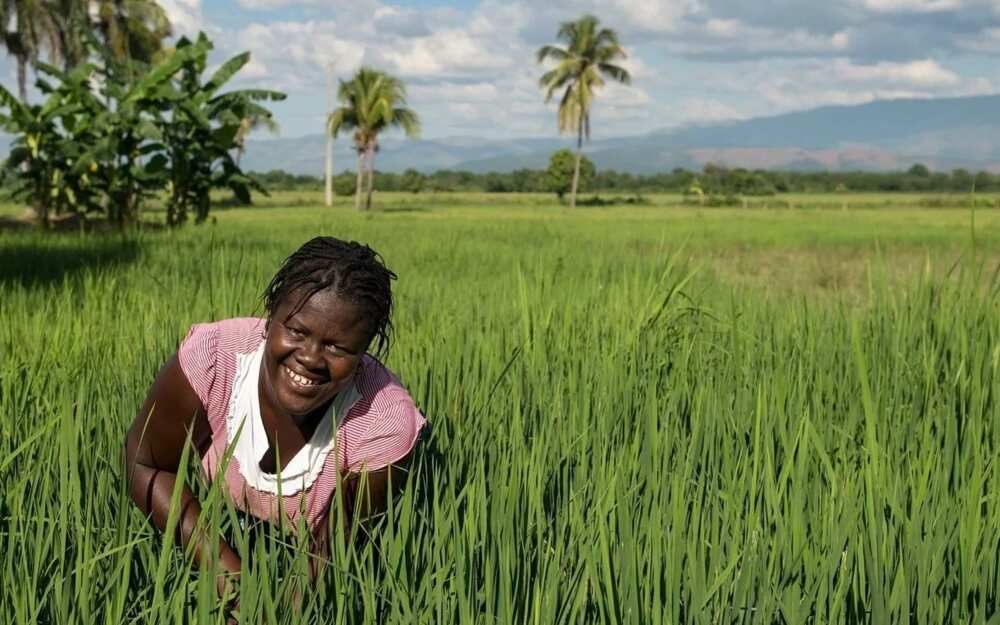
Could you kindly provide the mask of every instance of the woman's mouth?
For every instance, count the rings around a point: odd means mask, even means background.
[[[320,385],[324,382],[311,379],[295,372],[283,364],[282,368],[294,387],[301,389],[310,389]]]

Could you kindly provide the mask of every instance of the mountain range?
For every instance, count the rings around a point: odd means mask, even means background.
[[[858,105],[824,107],[767,117],[654,131],[643,135],[593,140],[584,149],[597,168],[648,174],[677,168],[699,169],[709,162],[735,167],[794,170],[899,170],[919,161],[934,170],[966,169],[1000,171],[1000,95],[951,98],[882,100]],[[387,134],[382,140],[376,163],[378,170],[400,172],[410,167],[427,173],[440,169],[505,172],[520,168],[545,168],[554,149],[573,146],[573,138],[554,136],[547,138],[490,139],[471,136],[410,140]],[[323,169],[324,137],[320,134],[295,138],[251,139],[243,163],[251,171],[281,169],[295,173],[321,175]],[[335,151],[335,171],[355,168],[356,155],[342,138]]]
[[[919,162],[938,172],[955,169],[1000,171],[1000,94],[951,98],[881,100],[859,105],[822,107],[809,110],[729,122],[664,129],[635,136],[596,139],[585,145],[585,153],[598,167],[643,175],[666,171],[679,167],[697,171],[710,162],[730,167],[807,171],[816,170],[841,171],[850,170],[881,171],[905,169]],[[410,140],[391,134],[382,137],[375,166],[382,171],[401,172],[409,168],[428,173],[441,169],[462,170],[480,173],[545,168],[553,150],[574,145],[574,138],[554,134],[550,137],[498,139],[468,136]],[[291,138],[250,138],[242,163],[246,170],[260,172],[279,169],[298,174],[323,175],[325,138],[320,134]],[[358,158],[344,138],[335,143],[335,171],[354,170]],[[10,137],[0,136],[0,154],[6,153]]]

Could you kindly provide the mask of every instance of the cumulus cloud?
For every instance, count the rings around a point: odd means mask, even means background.
[[[680,54],[699,56],[743,56],[747,55],[764,56],[804,56],[820,54],[842,53],[850,47],[852,35],[850,28],[827,34],[814,32],[804,28],[781,30],[751,25],[735,19],[711,18],[697,24],[690,24],[685,31],[685,36],[670,46]]]
[[[409,87],[410,104],[422,114],[427,136],[467,131],[493,135],[555,133],[553,105],[545,106],[537,81],[543,69],[533,61],[538,45],[554,42],[559,23],[591,11],[601,17],[602,24],[617,30],[629,56],[622,63],[631,74],[635,85],[629,89],[610,82],[595,103],[595,131],[603,135],[648,130],[651,118],[675,123],[728,120],[829,104],[854,104],[882,98],[942,96],[992,92],[1000,73],[985,75],[965,64],[963,55],[1000,54],[1000,0],[780,0],[737,2],[726,0],[552,0],[542,3],[519,0],[479,0],[470,6],[413,6],[394,0],[228,0],[242,9],[243,27],[206,24],[201,0],[163,0],[179,30],[214,29],[220,55],[251,49],[253,62],[238,77],[242,82],[289,91],[288,108],[322,107],[323,69],[330,62],[338,78],[345,78],[363,63],[382,67],[402,77]]]
[[[492,45],[462,29],[451,29],[437,32],[426,36],[393,41],[373,52],[403,76],[420,76],[453,75],[468,72],[485,72],[502,70],[511,66],[514,61],[500,45]]]
[[[165,11],[172,25],[175,35],[187,35],[194,34],[200,31],[207,30],[205,21],[202,14],[200,0],[159,0],[159,4]]]
[[[700,123],[734,120],[744,117],[738,109],[731,105],[711,98],[687,98],[680,103],[676,110],[680,121]]]
[[[883,62],[865,65],[854,64],[845,59],[836,59],[831,65],[832,75],[836,78],[850,82],[877,82],[887,84],[906,84],[921,87],[936,87],[957,85],[962,81],[958,74],[943,67],[934,59],[923,59],[905,63]]]
[[[925,13],[954,10],[960,8],[962,4],[961,0],[863,0],[862,5],[867,9],[878,12],[912,12]]]

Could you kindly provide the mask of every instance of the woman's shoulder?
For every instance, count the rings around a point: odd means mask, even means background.
[[[266,320],[254,317],[243,317],[219,320],[214,322],[198,323],[192,325],[181,345],[182,349],[186,347],[226,354],[235,354],[251,352],[255,350],[263,339]]]
[[[197,323],[191,326],[187,334],[179,346],[177,353],[179,363],[184,374],[207,410],[212,411],[227,392],[239,357],[254,352],[263,340],[265,320],[256,318],[234,318],[205,323]]]
[[[363,366],[356,382],[356,386],[362,399],[366,400],[376,411],[386,409],[401,402],[413,404],[412,398],[397,376],[379,360],[365,353],[362,359]]]
[[[412,450],[422,429],[426,425],[426,420],[397,376],[378,360],[366,354],[363,358],[363,366],[355,384],[360,396],[350,412],[340,435],[346,443],[342,448],[343,462],[349,471],[358,471],[363,466],[373,471],[398,462]]]

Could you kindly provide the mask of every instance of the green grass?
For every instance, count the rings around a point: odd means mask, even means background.
[[[399,274],[396,341],[388,359],[435,428],[403,495],[371,541],[339,547],[320,585],[307,593],[300,612],[291,610],[291,589],[301,578],[306,558],[278,537],[259,542],[241,581],[246,623],[985,623],[1000,620],[1000,449],[998,264],[1000,213],[977,211],[976,252],[969,248],[969,212],[955,209],[687,209],[663,205],[570,210],[527,198],[471,197],[452,203],[421,196],[387,198],[383,214],[361,215],[283,196],[273,206],[218,211],[216,225],[129,237],[0,232],[0,623],[222,623],[210,575],[198,574],[143,521],[127,497],[121,458],[122,437],[156,371],[192,322],[261,312],[257,296],[282,258],[311,235],[326,233],[370,242]],[[189,477],[206,501],[205,522],[232,529],[230,509],[192,472]]]

